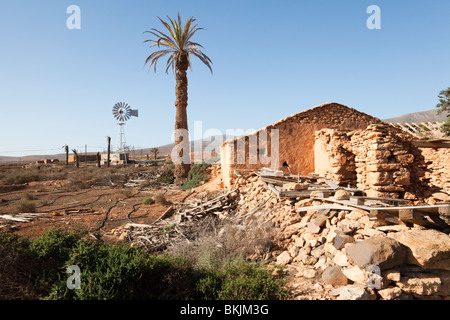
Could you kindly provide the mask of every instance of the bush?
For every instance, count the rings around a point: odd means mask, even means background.
[[[16,213],[32,213],[36,212],[36,208],[35,203],[29,200],[23,200],[19,202],[16,207],[15,210]]]
[[[9,171],[1,174],[0,177],[0,183],[5,185],[22,184],[40,180],[40,177],[37,171],[33,170],[27,171],[29,170],[23,171],[11,170]]]
[[[81,231],[75,231],[69,232],[54,228],[48,231],[43,235],[35,239],[31,244],[30,249],[33,254],[37,257],[41,259],[49,260],[54,261],[59,263],[63,263],[68,260],[71,252],[78,244],[81,240],[85,233]]]
[[[0,173],[0,184],[10,185],[17,184],[22,184],[31,182],[35,181],[56,180],[61,180],[67,178],[67,173],[64,171],[52,169],[44,170],[39,170],[32,168],[34,169],[21,169],[19,170],[13,169]]]
[[[274,279],[260,266],[246,262],[242,259],[231,259],[217,269],[197,266],[192,259],[166,255],[154,256],[138,247],[131,247],[124,244],[112,245],[101,240],[84,239],[81,231],[70,232],[54,229],[30,242],[19,237],[0,232],[0,253],[3,257],[0,261],[0,298],[7,296],[36,298],[57,299],[179,299],[281,299],[285,297],[284,283],[278,279]],[[69,290],[66,282],[69,276],[65,271],[69,265],[77,265],[81,271],[81,289]],[[3,281],[2,274],[10,275],[13,270],[18,270],[16,275]],[[8,287],[15,292],[4,294],[2,290]]]
[[[206,299],[213,300],[278,300],[287,298],[287,292],[284,288],[284,281],[272,278],[270,274],[260,266],[246,262],[240,259],[232,259],[223,270],[213,273],[207,277],[203,278],[198,281],[197,288]]]
[[[192,167],[188,174],[188,181],[184,184],[183,184],[181,188],[185,190],[194,188],[201,185],[202,182],[206,182],[209,181],[209,176],[207,172],[207,169],[210,165],[205,162],[201,163],[203,164],[197,164]]]
[[[165,197],[164,193],[158,193],[154,195],[154,199],[157,204],[161,204],[164,205],[168,203],[167,199]]]
[[[143,200],[143,204],[146,204],[147,205],[155,203],[155,200],[154,199],[149,197],[150,198],[146,198]]]

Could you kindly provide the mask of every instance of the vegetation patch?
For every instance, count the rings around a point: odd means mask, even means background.
[[[34,202],[30,200],[22,200],[17,204],[15,209],[15,213],[32,213],[36,212],[36,207]]]
[[[155,200],[153,198],[149,197],[147,199],[146,197],[143,201],[143,204],[148,205],[155,203]]]
[[[181,188],[185,190],[194,188],[201,185],[201,184],[209,181],[209,175],[207,171],[207,170],[209,166],[206,162],[202,162],[204,163],[194,165],[191,169],[188,174],[188,181],[184,184],[183,184]]]
[[[41,237],[31,240],[0,231],[0,299],[62,299],[67,300],[132,299],[282,299],[286,297],[283,281],[272,277],[262,266],[233,258],[217,269],[196,263],[196,259],[192,259],[171,255],[153,255],[138,247],[131,247],[125,244],[112,244],[104,242],[98,233],[95,239],[86,236],[86,231],[63,231],[53,228]],[[67,280],[69,276],[66,271],[71,264],[80,267],[80,289],[67,289]]]

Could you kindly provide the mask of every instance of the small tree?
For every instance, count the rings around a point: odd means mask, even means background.
[[[442,90],[439,94],[438,99],[439,97],[439,102],[436,106],[439,110],[438,109],[438,114],[445,112],[449,113],[448,114],[447,117],[447,121],[442,125],[441,129],[444,133],[446,136],[450,136],[450,87],[445,90]]]
[[[150,149],[150,152],[153,154],[154,160],[157,160],[157,156],[159,152],[159,149],[157,148],[154,148]]]

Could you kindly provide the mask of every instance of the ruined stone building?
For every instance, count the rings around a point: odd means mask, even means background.
[[[417,138],[374,117],[338,103],[326,103],[290,116],[247,135],[225,141],[221,147],[221,166],[224,185],[229,188],[236,178],[234,169],[257,169],[265,167],[288,170],[293,174],[307,175],[313,173],[330,178],[340,185],[356,187],[366,192],[368,196],[419,199],[427,198],[433,195],[442,201],[450,192],[450,149],[420,148],[413,143]]]

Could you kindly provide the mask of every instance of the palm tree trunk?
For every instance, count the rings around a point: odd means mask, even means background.
[[[176,157],[179,159],[173,159],[175,164],[174,177],[175,175],[175,184],[180,185],[186,182],[190,168],[190,146],[188,132],[187,110],[188,100],[188,82],[186,73],[188,66],[187,56],[182,56],[176,64],[176,100],[175,105],[176,109],[175,130],[175,145]]]
[[[70,164],[69,163],[69,149],[68,145],[65,145],[66,159],[66,165]]]
[[[97,154],[97,164],[98,168],[101,168],[101,156],[99,152]]]
[[[110,167],[110,151],[111,137],[108,136],[107,139],[108,146],[107,149],[107,167]]]
[[[75,158],[76,163],[76,167],[79,168],[79,156],[76,150],[74,148],[73,151]]]

